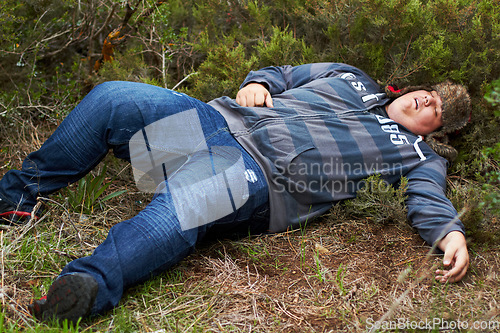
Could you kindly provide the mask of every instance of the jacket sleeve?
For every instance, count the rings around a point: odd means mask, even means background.
[[[250,72],[240,87],[241,88],[250,83],[259,83],[265,85],[272,95],[279,94],[287,90],[299,87],[315,80],[327,77],[334,77],[344,75],[348,75],[352,73],[366,80],[371,84],[378,86],[368,75],[361,70],[350,65],[339,63],[315,63],[296,66],[287,65],[276,67],[266,67],[259,70]]]
[[[450,201],[445,195],[446,181],[446,162],[440,158],[434,158],[414,169],[405,176],[408,178],[407,202],[408,210],[408,217],[423,239],[430,244],[438,241],[452,231],[459,231],[464,233],[464,227],[461,221],[457,217],[457,212]]]

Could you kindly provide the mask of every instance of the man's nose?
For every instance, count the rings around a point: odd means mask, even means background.
[[[434,97],[432,95],[428,95],[424,97],[424,102],[425,106],[427,106],[431,105],[434,101]]]

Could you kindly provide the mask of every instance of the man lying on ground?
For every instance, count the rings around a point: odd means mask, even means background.
[[[398,184],[403,176],[408,179],[408,217],[423,239],[444,251],[443,265],[447,268],[435,271],[435,278],[442,283],[459,281],[466,274],[469,260],[463,225],[457,218],[457,212],[445,195],[447,162],[424,142],[423,137],[457,130],[467,123],[470,113],[470,98],[463,86],[446,82],[428,87],[408,87],[402,90],[382,89],[361,70],[345,64],[318,63],[295,66],[270,67],[249,73],[235,99],[224,97],[205,103],[183,94],[159,87],[134,82],[109,82],[98,85],[80,102],[39,150],[28,155],[20,169],[7,172],[0,181],[0,214],[5,223],[18,224],[30,216],[39,196],[45,196],[83,177],[97,165],[111,149],[116,157],[131,161],[138,188],[156,193],[150,204],[137,215],[112,227],[106,239],[90,256],[77,259],[67,264],[49,289],[47,296],[30,304],[32,314],[43,321],[53,318],[75,321],[84,316],[100,314],[118,305],[125,289],[170,268],[188,255],[209,230],[246,230],[252,233],[279,232],[327,212],[336,202],[354,197],[368,176],[379,173],[389,184]],[[455,150],[432,143],[432,147],[453,154]]]

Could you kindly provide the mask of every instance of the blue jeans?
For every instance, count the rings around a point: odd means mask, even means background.
[[[263,173],[255,161],[238,143],[230,133],[224,118],[211,106],[183,94],[150,85],[128,82],[108,82],[95,87],[68,116],[38,151],[32,153],[25,159],[21,170],[12,170],[6,173],[0,182],[0,197],[28,212],[35,205],[37,196],[49,194],[81,178],[96,166],[111,149],[116,157],[130,161],[129,142],[133,135],[156,121],[189,110],[196,110],[208,149],[212,147],[233,147],[240,150],[245,169],[252,174],[251,181],[242,174],[241,181],[248,185],[248,200],[238,209],[218,220],[189,229],[182,228],[174,205],[172,193],[168,189],[157,192],[149,205],[136,216],[113,226],[104,242],[96,248],[92,255],[74,260],[65,266],[60,275],[76,272],[90,273],[97,281],[99,286],[98,294],[92,310],[93,314],[101,313],[116,306],[126,288],[143,281],[173,266],[193,251],[195,245],[210,229],[217,228],[224,230],[241,227],[252,229],[256,232],[263,232],[267,229],[268,189]],[[210,196],[216,196],[220,193],[205,193]]]

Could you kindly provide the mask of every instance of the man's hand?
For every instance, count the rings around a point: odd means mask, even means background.
[[[438,247],[444,252],[443,265],[450,270],[436,270],[435,275],[436,273],[435,279],[442,283],[460,281],[466,273],[469,265],[469,256],[466,241],[464,235],[458,231],[452,231],[445,236],[438,244]]]
[[[250,83],[237,92],[236,101],[241,106],[247,107],[262,106],[273,107],[273,103],[270,92],[261,84],[257,83]]]

